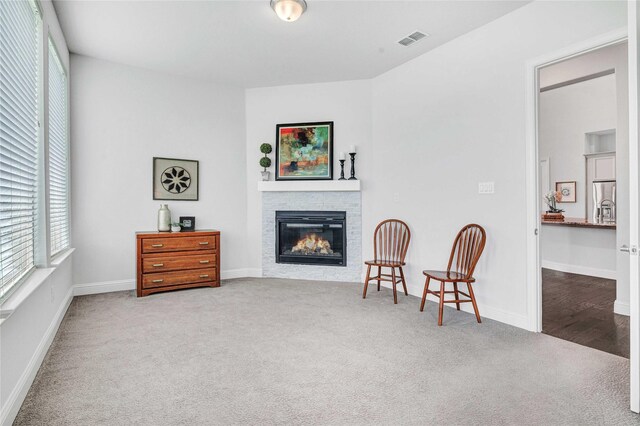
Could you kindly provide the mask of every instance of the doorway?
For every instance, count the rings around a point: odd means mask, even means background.
[[[622,255],[626,255],[629,263],[630,314],[630,409],[635,412],[640,412],[640,323],[640,258],[639,254],[640,222],[640,179],[639,167],[640,149],[638,135],[640,131],[638,116],[640,105],[638,90],[640,86],[640,72],[638,62],[640,55],[639,34],[637,30],[640,22],[640,10],[634,2],[629,4],[629,32],[624,28],[566,47],[562,49],[531,60],[527,62],[526,118],[527,136],[526,142],[527,208],[526,222],[527,236],[527,272],[528,328],[533,332],[542,332],[542,278],[539,234],[541,226],[539,176],[538,139],[537,127],[538,117],[538,96],[539,91],[538,72],[543,67],[604,47],[628,41],[628,97],[629,119],[628,127],[629,175],[625,178],[617,175],[618,183],[625,182],[629,185],[629,204],[628,208],[629,226],[628,232],[623,232],[618,226],[616,238],[622,237],[627,239],[619,248]],[[618,215],[622,212],[618,209]]]
[[[621,356],[629,359],[629,258],[617,250],[628,236],[629,222],[628,212],[629,200],[628,107],[627,42],[620,42],[564,59],[538,69],[537,120],[539,171],[538,192],[542,195],[540,209],[541,223],[539,240],[542,294],[542,333]]]

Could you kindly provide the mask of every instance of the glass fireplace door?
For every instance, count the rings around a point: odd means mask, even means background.
[[[277,226],[276,253],[278,263],[314,264],[333,265],[346,265],[345,216],[344,212],[276,212],[277,218],[276,222]]]

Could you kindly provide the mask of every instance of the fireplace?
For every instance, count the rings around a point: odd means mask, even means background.
[[[311,265],[323,265],[346,266],[346,212],[326,211],[276,211],[276,263]]]

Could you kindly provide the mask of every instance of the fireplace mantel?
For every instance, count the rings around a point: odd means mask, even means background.
[[[361,191],[361,180],[330,180],[325,181],[258,181],[258,191],[263,192],[325,192],[329,191],[340,192],[348,191],[353,192],[357,192]]]

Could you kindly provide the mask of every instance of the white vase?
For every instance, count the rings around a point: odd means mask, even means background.
[[[265,181],[269,181],[270,176],[270,172],[265,170],[261,172],[262,180]]]
[[[171,230],[171,214],[168,208],[167,204],[162,204],[158,212],[158,231],[162,232],[166,232]]]
[[[181,227],[179,226],[173,226],[172,224],[171,229],[171,231],[174,232],[179,232],[181,231]]]

